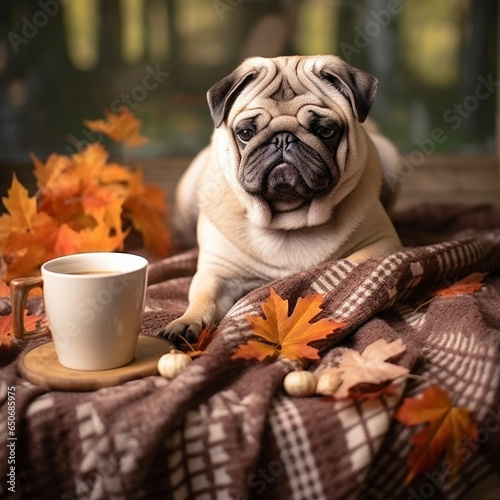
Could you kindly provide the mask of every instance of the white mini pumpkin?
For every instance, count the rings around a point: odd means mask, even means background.
[[[286,375],[283,382],[285,391],[291,396],[302,397],[313,395],[315,393],[316,383],[316,378],[313,373],[303,370],[298,370],[290,372]]]
[[[321,395],[330,396],[334,394],[338,388],[341,383],[341,377],[339,371],[330,371],[327,369],[319,373],[315,393]]]
[[[169,379],[174,377],[182,371],[192,362],[192,358],[184,352],[174,349],[169,352],[161,356],[159,360],[157,365],[160,375],[164,377]]]

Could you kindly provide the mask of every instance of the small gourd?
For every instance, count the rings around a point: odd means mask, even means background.
[[[285,391],[291,396],[300,397],[310,396],[314,394],[316,386],[316,378],[312,372],[301,370],[297,370],[291,372],[286,375],[283,382]]]
[[[318,377],[315,393],[321,395],[330,396],[334,394],[338,388],[341,383],[341,377],[339,371],[331,371],[327,369],[321,372]]]
[[[173,349],[169,352],[161,356],[159,360],[157,365],[160,375],[166,378],[170,379],[174,377],[182,371],[192,362],[192,358],[187,354],[181,351]]]

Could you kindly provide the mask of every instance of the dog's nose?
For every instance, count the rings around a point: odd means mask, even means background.
[[[276,148],[284,151],[290,147],[290,145],[298,140],[295,135],[286,131],[276,133],[271,142],[275,144]]]

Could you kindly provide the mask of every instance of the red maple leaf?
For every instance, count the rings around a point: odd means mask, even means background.
[[[465,461],[464,456],[456,452],[457,443],[466,438],[475,441],[478,435],[477,425],[471,417],[468,408],[454,406],[448,394],[437,385],[432,385],[422,391],[418,397],[412,398],[406,398],[395,414],[395,418],[407,426],[426,425],[422,429],[415,433],[411,439],[413,448],[408,458],[409,472],[406,480],[406,484],[410,483],[414,477],[427,470],[432,470],[443,455],[448,464],[453,464],[455,473],[462,467]]]

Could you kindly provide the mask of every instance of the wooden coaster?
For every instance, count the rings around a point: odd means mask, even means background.
[[[26,353],[20,360],[19,369],[23,377],[35,384],[62,391],[91,391],[105,387],[114,386],[135,379],[158,374],[157,363],[160,357],[176,347],[173,344],[161,338],[142,335],[139,336],[134,361],[122,367],[108,370],[92,371],[84,371],[69,369],[59,363],[53,342],[43,344]]]

